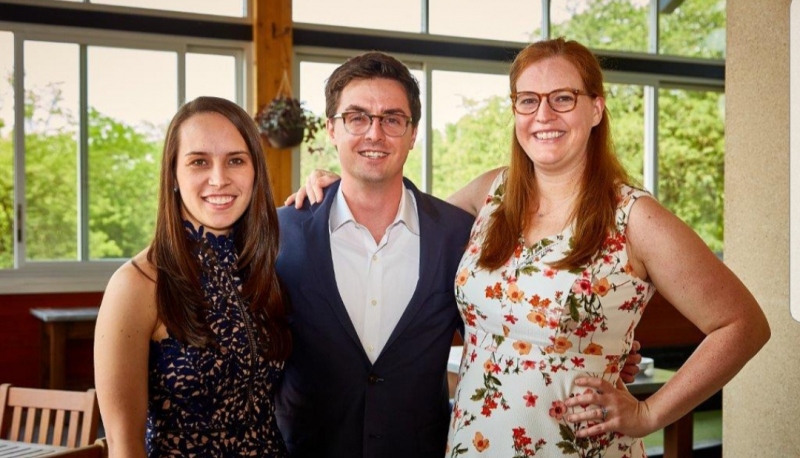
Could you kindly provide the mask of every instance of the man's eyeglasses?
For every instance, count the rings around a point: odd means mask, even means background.
[[[532,114],[538,111],[542,99],[546,99],[551,109],[556,112],[563,113],[571,111],[576,107],[578,96],[582,95],[587,96],[593,96],[593,95],[581,90],[569,88],[565,88],[545,93],[538,93],[530,91],[515,92],[511,94],[512,101],[515,112],[522,114]]]
[[[399,137],[405,135],[412,118],[401,114],[385,114],[381,115],[369,114],[357,111],[348,111],[334,115],[329,119],[342,119],[346,131],[353,135],[365,135],[370,128],[374,119],[378,119],[381,127],[385,135],[392,137]]]

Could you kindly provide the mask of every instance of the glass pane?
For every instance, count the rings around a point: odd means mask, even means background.
[[[25,60],[25,183],[26,217],[25,221],[26,255],[27,260],[78,260],[77,207],[77,172],[79,109],[79,45],[71,44],[27,41],[24,46]]]
[[[535,41],[541,39],[542,10],[541,0],[512,0],[476,1],[466,2],[462,0],[430,0],[429,13],[429,29],[432,34],[521,42]],[[505,11],[513,13],[505,15],[502,20],[486,20],[496,15],[498,11]]]
[[[190,101],[199,96],[214,96],[224,98],[237,104],[236,93],[236,60],[234,56],[193,53],[186,53],[186,100]]]
[[[88,47],[89,161],[89,259],[130,257],[146,247],[152,237],[155,224],[161,151],[167,125],[177,109],[177,55],[171,52],[99,47]]]
[[[14,259],[14,222],[16,214],[14,210],[14,170],[13,152],[14,108],[13,74],[14,62],[14,34],[7,32],[0,32],[0,269],[12,268]]]
[[[674,1],[666,3],[677,6],[661,9],[659,17],[659,53],[695,57],[724,59],[726,55],[726,0],[684,0],[680,2]]]
[[[364,28],[392,31],[421,32],[421,0],[396,0],[391,3],[390,11],[386,11],[389,6],[361,0],[339,0],[332,4],[329,0],[292,0],[292,20],[298,22]]]
[[[507,165],[514,126],[514,120],[508,95],[508,76],[502,75],[441,71],[434,71],[432,84],[433,185],[432,194],[444,199],[482,173],[498,166]]]
[[[160,10],[184,12],[223,16],[236,17],[246,17],[246,0],[90,0],[90,3],[99,4],[143,8]]]
[[[300,63],[300,91],[298,95],[306,108],[325,119],[325,100],[324,89],[327,78],[341,64],[309,62],[305,61]],[[323,149],[313,153],[308,153],[306,145],[300,146],[300,183],[304,184],[307,177],[314,169],[324,169],[339,173],[341,170],[336,149],[328,142],[327,131],[319,131],[312,146]]]
[[[611,119],[612,136],[618,156],[633,180],[639,185],[643,185],[644,129],[644,91],[642,86],[619,84],[606,84],[606,107]]]
[[[659,93],[659,147],[658,197],[661,202],[696,231],[714,252],[721,253],[723,249],[724,152],[724,94],[716,92],[694,91],[674,89],[661,89]]]
[[[551,3],[551,36],[576,40],[593,49],[645,52],[648,50],[648,17],[650,0],[565,0]]]
[[[325,102],[324,89],[327,78],[341,64],[309,62],[300,62],[300,97],[306,108],[325,119]],[[310,173],[315,169],[331,170],[337,173],[341,171],[337,152],[328,140],[326,131],[320,131],[316,137],[313,146],[322,150],[309,154],[305,145],[301,146],[300,165],[300,183],[303,184]],[[418,131],[415,148],[410,152],[404,168],[404,175],[414,182],[416,186],[421,186],[422,169],[422,146],[424,142],[424,118],[420,123],[420,130]],[[422,89],[424,86],[422,71],[412,70],[412,73],[420,83]],[[423,114],[424,112],[424,94],[423,97]]]

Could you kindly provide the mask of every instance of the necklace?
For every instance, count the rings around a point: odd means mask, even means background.
[[[536,215],[539,219],[540,218],[547,216],[564,206],[566,203],[571,201],[576,194],[576,192],[574,192],[568,196],[556,205],[551,208],[546,212],[544,212],[537,210]],[[541,204],[539,208],[541,210]]]

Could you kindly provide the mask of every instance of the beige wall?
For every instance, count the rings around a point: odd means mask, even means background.
[[[789,16],[790,0],[727,0],[726,117],[726,146],[725,261],[753,292],[768,317],[772,330],[772,338],[767,345],[724,390],[723,449],[725,458],[752,457],[800,457],[800,354],[800,324],[791,318],[789,308]]]

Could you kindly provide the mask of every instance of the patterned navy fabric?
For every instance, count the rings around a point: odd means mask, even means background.
[[[188,237],[196,243],[195,254],[202,266],[201,282],[209,307],[206,312],[206,318],[216,338],[217,347],[201,348],[184,344],[171,337],[150,344],[149,363],[149,398],[146,439],[148,457],[173,456],[222,457],[235,456],[286,457],[285,446],[275,422],[273,392],[283,373],[283,363],[264,359],[260,350],[267,344],[256,330],[252,313],[239,297],[240,278],[235,274],[236,256],[233,234],[228,237],[205,233],[202,226],[196,231],[190,223],[185,222]]]

